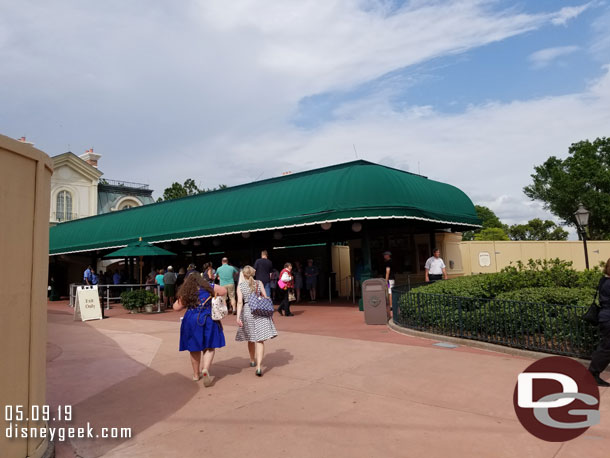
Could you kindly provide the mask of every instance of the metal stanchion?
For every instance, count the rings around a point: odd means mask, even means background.
[[[355,287],[355,277],[352,276],[352,297],[354,306],[356,304],[356,300],[355,293],[356,292]]]
[[[107,284],[106,289],[106,310],[110,310],[110,288]]]
[[[332,294],[331,290],[332,286],[332,281],[330,277],[329,280],[329,304],[333,303],[332,302]]]
[[[75,307],[75,293],[76,285],[73,283],[69,285],[69,293],[70,297],[69,304],[70,307]]]

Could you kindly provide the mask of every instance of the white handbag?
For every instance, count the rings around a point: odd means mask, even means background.
[[[211,313],[212,320],[219,321],[223,318],[228,315],[228,310],[224,296],[216,296],[212,298]]]

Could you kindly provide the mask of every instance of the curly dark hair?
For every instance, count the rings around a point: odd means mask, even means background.
[[[213,289],[209,283],[197,273],[193,273],[187,277],[178,291],[178,298],[186,308],[196,307],[199,302],[199,290],[203,289],[209,292],[212,297],[214,293]]]

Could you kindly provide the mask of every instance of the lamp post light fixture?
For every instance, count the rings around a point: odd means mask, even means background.
[[[589,220],[590,212],[580,203],[578,208],[574,215],[583,241],[585,257],[585,264],[587,271],[589,268],[589,263],[587,246],[586,229]]]

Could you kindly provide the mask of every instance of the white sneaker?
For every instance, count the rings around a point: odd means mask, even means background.
[[[212,378],[207,370],[203,370],[202,372],[203,384],[206,388],[207,387],[211,386],[212,382]]]

